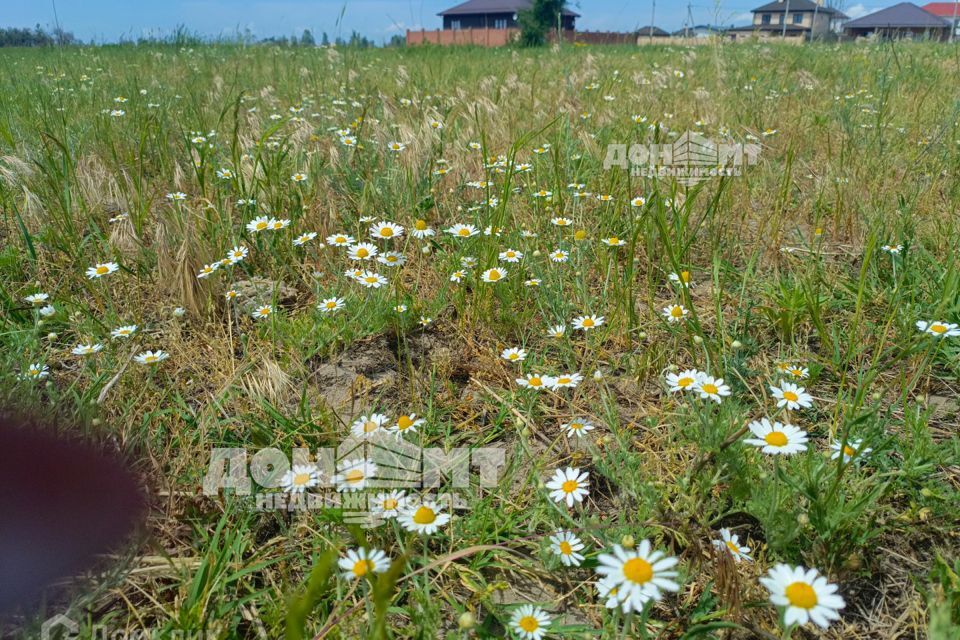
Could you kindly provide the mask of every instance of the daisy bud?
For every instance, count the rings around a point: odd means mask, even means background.
[[[621,539],[621,546],[626,549],[630,549],[634,548],[635,544],[635,540],[632,535],[626,534]]]
[[[532,255],[535,257],[540,257],[541,253],[540,250],[535,250]]]
[[[882,398],[882,394],[878,392],[874,392],[871,397],[874,401],[878,401]]]
[[[37,321],[37,326],[43,326],[45,323],[46,322],[42,319],[41,319]]]
[[[797,519],[798,523],[802,526],[806,526],[810,523],[809,518],[806,513],[802,513],[798,515]]]
[[[429,254],[431,251],[431,247],[428,245],[426,245],[422,247],[421,252],[424,254]]]
[[[645,340],[647,337],[647,333],[645,332],[640,332],[638,335],[638,339],[643,340]]]
[[[579,241],[587,238],[587,233],[586,231],[581,229],[582,230],[577,230],[574,235],[574,238]]]
[[[47,339],[52,341],[57,339],[58,338],[58,334],[54,332],[52,332],[47,335]]]
[[[924,487],[920,492],[923,497],[928,498],[933,497],[934,495],[933,491],[926,487]]]
[[[736,350],[737,349],[743,348],[743,344],[738,340],[734,340],[731,344],[731,348]]]
[[[703,343],[703,339],[700,335],[695,335],[693,338],[693,342],[698,345]]]
[[[93,426],[100,426],[101,422],[102,421],[98,418],[95,418],[91,420],[92,427]]]
[[[603,374],[601,370],[597,368],[593,374],[593,378],[595,381],[599,381],[603,380]]]
[[[467,611],[460,615],[458,621],[458,625],[461,630],[468,630],[473,628],[476,624],[476,619],[475,615],[471,612]]]

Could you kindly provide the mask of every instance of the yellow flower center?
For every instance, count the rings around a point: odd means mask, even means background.
[[[595,326],[595,321],[591,318],[585,318],[582,322],[582,326],[587,327],[591,327]]]
[[[426,506],[420,506],[413,515],[412,519],[416,524],[425,525],[432,524],[436,519],[436,515],[433,510]]]
[[[508,359],[514,361],[519,359],[519,355],[516,353],[511,353],[508,355]]]
[[[577,480],[566,480],[561,486],[562,491],[565,493],[572,493],[578,489],[579,485]]]
[[[310,479],[310,473],[301,473],[294,476],[293,483],[296,485],[304,485],[308,483]]]
[[[365,248],[361,248],[357,250],[357,254],[356,255],[361,258],[365,258],[369,255],[369,251]]]
[[[673,306],[670,311],[670,315],[675,318],[679,318],[683,316],[683,309],[679,306]]]
[[[333,309],[336,308],[337,304],[336,302],[330,301],[328,302],[327,302],[325,306],[329,309]]]
[[[531,616],[524,616],[517,622],[518,626],[526,632],[531,633],[536,631],[539,627],[539,621],[535,617]]]
[[[369,276],[364,279],[366,283],[372,284],[376,282],[377,282],[377,278],[374,276]]]
[[[783,398],[791,402],[796,402],[798,399],[798,395],[791,391],[782,391]]]
[[[462,237],[470,236],[469,235],[469,230],[465,228],[463,228],[458,231],[458,235]]]
[[[694,378],[687,376],[689,377],[683,377],[677,380],[677,386],[683,388],[687,387],[694,383]]]
[[[96,271],[97,275],[104,275],[108,273],[109,269],[107,266],[101,265],[96,267]]]
[[[408,429],[413,426],[414,421],[408,416],[404,415],[399,418],[397,422],[397,426],[400,431]]]
[[[268,223],[266,222],[258,222],[256,225],[256,229],[260,230],[264,230],[268,227]]]
[[[706,383],[701,387],[704,392],[708,394],[718,394],[718,387],[711,383]]]
[[[380,427],[375,421],[369,420],[363,423],[363,429],[365,433],[369,433],[375,431]]]
[[[739,554],[740,552],[739,548],[731,541],[726,541],[725,543],[728,548],[732,552],[735,554]]]
[[[353,574],[358,577],[363,577],[368,571],[372,569],[372,564],[369,560],[365,559],[361,559],[355,563],[352,569]]]
[[[395,510],[398,506],[398,500],[391,498],[386,498],[382,503],[382,508],[388,511]]]
[[[939,334],[945,333],[947,331],[947,327],[942,324],[934,324],[929,328],[933,332]]]
[[[495,281],[500,279],[501,277],[501,273],[495,270],[491,270],[489,273],[488,277],[491,281]]]
[[[539,377],[533,377],[528,379],[528,385],[532,387],[538,387],[542,385],[542,379]]]
[[[855,455],[856,451],[848,445],[843,447],[843,452],[846,456],[851,457]]]
[[[567,377],[561,377],[557,379],[557,383],[560,384],[568,384],[572,381],[571,378]]]
[[[383,237],[392,237],[393,235],[393,231],[390,227],[385,227],[381,229],[380,234]]]
[[[427,224],[425,220],[420,219],[416,221],[414,225],[415,229],[420,230],[418,231],[423,231],[427,229]]]
[[[149,355],[144,358],[145,362],[150,363],[156,362],[159,358],[155,355]]]
[[[764,439],[769,445],[777,447],[784,447],[788,442],[788,438],[783,432],[777,431],[772,431],[765,436]]]
[[[356,484],[361,482],[365,479],[364,471],[357,469],[347,472],[344,477],[346,481],[351,484]]]
[[[815,607],[818,602],[817,596],[812,586],[804,582],[795,582],[786,587],[785,594],[791,606],[809,610]]]
[[[615,236],[614,236],[609,239],[609,244],[614,245],[619,244],[619,238]]]
[[[568,555],[572,554],[573,550],[569,542],[563,539],[558,545],[560,552],[564,555]]]
[[[637,584],[644,584],[650,581],[653,577],[653,568],[651,564],[642,558],[631,558],[624,563],[623,568],[623,573],[626,579]]]
[[[569,424],[570,429],[576,431],[582,430],[584,428],[584,424],[579,422],[573,422]]]

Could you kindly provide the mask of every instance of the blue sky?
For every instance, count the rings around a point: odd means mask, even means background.
[[[308,28],[318,37],[325,31],[333,37],[339,31],[347,35],[354,29],[379,42],[408,28],[439,28],[440,22],[436,12],[457,4],[462,0],[1,0],[0,26],[31,27],[38,23],[44,26],[54,26],[54,3],[59,24],[84,40],[113,41],[121,37],[168,33],[180,24],[205,35],[231,34],[248,30],[258,37],[299,33]],[[571,4],[583,17],[577,22],[580,29],[624,31],[650,23],[652,0],[574,0]],[[766,0],[691,0],[694,23],[744,24],[751,8],[764,4]],[[656,4],[656,25],[668,29],[683,27],[687,14],[687,2],[660,0]],[[877,9],[896,4],[897,0],[846,1],[844,11],[853,18]]]

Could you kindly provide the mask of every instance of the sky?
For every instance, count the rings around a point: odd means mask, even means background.
[[[169,34],[179,25],[206,36],[228,36],[249,31],[256,38],[297,34],[308,28],[318,38],[326,31],[332,39],[338,34],[348,35],[355,30],[379,43],[408,29],[436,29],[442,24],[436,13],[459,3],[463,0],[1,0],[0,27],[60,26],[85,41],[110,42],[123,38]],[[653,0],[574,0],[568,3],[582,16],[576,24],[579,30],[626,31],[651,23]],[[765,4],[767,0],[692,0],[688,6],[694,23],[747,24],[751,8]],[[670,30],[680,29],[687,21],[688,3],[680,0],[658,0],[656,4],[655,25]],[[851,17],[858,17],[895,3],[899,0],[869,0],[842,3],[844,12]]]

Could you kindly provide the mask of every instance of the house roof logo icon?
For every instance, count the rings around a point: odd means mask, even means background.
[[[77,637],[79,626],[77,622],[63,614],[58,614],[48,619],[42,623],[40,633],[40,640],[69,640]]]

